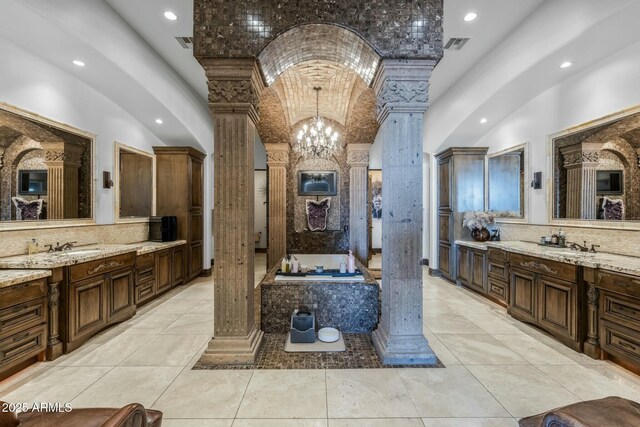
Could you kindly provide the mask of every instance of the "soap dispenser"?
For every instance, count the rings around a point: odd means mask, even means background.
[[[355,258],[351,250],[350,249],[347,261],[347,269],[348,273],[355,273]]]

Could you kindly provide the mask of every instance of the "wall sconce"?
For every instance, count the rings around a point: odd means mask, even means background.
[[[114,186],[113,182],[111,178],[111,172],[107,171],[103,171],[103,188],[108,189]]]
[[[541,189],[542,187],[542,172],[535,172],[533,175],[533,180],[531,183],[531,187],[534,189]]]

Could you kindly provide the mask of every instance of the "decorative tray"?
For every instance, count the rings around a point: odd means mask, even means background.
[[[293,273],[293,272],[284,273],[279,269],[275,274],[282,276],[302,277],[309,276],[321,276],[344,277],[351,277],[363,274],[359,271],[361,270],[356,269],[354,273],[341,273],[336,269],[332,269],[324,270],[323,272],[319,273],[315,271]]]
[[[555,244],[557,245],[551,244],[546,244],[536,243],[540,246],[556,248],[564,249],[568,249],[569,247],[565,245],[566,246],[562,246]]]

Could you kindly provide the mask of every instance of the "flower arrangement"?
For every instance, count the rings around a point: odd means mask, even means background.
[[[463,226],[471,230],[486,228],[487,229],[495,223],[496,216],[494,212],[478,211],[470,211],[466,212],[463,220]]]

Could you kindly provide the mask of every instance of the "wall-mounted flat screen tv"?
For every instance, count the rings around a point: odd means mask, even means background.
[[[616,171],[597,171],[596,178],[596,186],[597,194],[601,194],[618,195],[623,194],[623,173],[620,169]]]
[[[19,188],[18,195],[47,195],[47,181],[48,175],[47,170],[19,170]]]
[[[298,171],[298,195],[303,196],[333,196],[337,195],[337,171]]]

